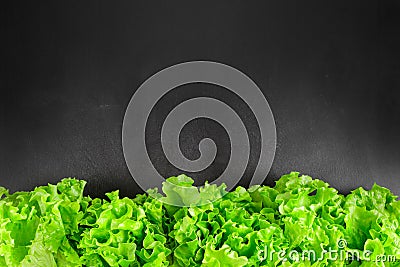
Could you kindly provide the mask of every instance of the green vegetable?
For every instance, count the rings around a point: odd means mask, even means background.
[[[236,267],[257,266],[400,266],[400,202],[388,189],[375,185],[369,190],[358,188],[345,197],[325,182],[295,172],[281,177],[274,187],[254,186],[248,189],[237,187],[233,192],[225,192],[225,185],[218,186],[207,183],[199,189],[193,186],[193,180],[185,175],[168,178],[164,184],[162,194],[153,189],[146,194],[138,195],[133,199],[119,197],[119,191],[107,193],[105,200],[82,195],[86,181],[67,178],[55,185],[40,186],[29,192],[18,192],[11,194],[5,189],[0,187],[0,266],[32,266],[36,267],[71,266],[142,266],[147,267],[170,266]]]

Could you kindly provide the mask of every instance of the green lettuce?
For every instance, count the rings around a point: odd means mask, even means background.
[[[84,196],[85,181],[71,178],[64,179],[55,185],[40,186],[29,192],[18,192],[11,194],[7,189],[0,187],[0,266],[24,267],[29,266],[89,266],[110,267],[119,266],[128,267],[197,266],[201,267],[294,266],[314,267],[319,266],[400,266],[400,201],[390,190],[375,184],[370,190],[359,188],[344,196],[324,182],[295,172],[280,177],[274,187],[259,185],[248,188],[238,187],[227,193],[225,185],[206,184],[199,188],[193,186],[194,180],[184,175],[167,178],[160,193],[153,189],[132,199],[120,196],[118,191],[107,193],[105,199]]]

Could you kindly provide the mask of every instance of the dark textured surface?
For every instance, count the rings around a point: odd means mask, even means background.
[[[263,91],[273,111],[277,123],[278,144],[274,164],[265,183],[270,185],[279,175],[295,170],[324,179],[345,193],[359,186],[370,187],[375,181],[400,195],[400,1],[319,1],[303,3],[299,1],[229,1],[193,2],[182,1],[151,3],[147,1],[42,1],[10,2],[3,4],[1,12],[0,143],[0,184],[13,190],[29,190],[38,185],[57,181],[62,177],[73,176],[89,180],[88,193],[95,196],[118,187],[123,195],[131,195],[140,191],[131,177],[124,162],[121,145],[121,127],[125,109],[132,95],[142,82],[157,71],[176,63],[193,60],[211,60],[231,65],[249,75]],[[221,172],[229,155],[223,129],[203,120],[188,126],[183,133],[182,144],[187,144],[188,156],[196,157],[195,141],[203,135],[220,136],[217,142],[221,148],[214,167],[208,170],[209,179]],[[170,168],[164,164],[154,142],[154,161],[159,160],[161,171],[167,175]],[[170,98],[179,101],[179,94]],[[184,139],[188,133],[194,138]]]

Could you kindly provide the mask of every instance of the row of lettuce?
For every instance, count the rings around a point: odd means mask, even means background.
[[[55,185],[40,186],[29,192],[17,192],[12,194],[0,187],[0,266],[75,266],[142,266],[146,267],[169,266],[208,266],[212,267],[275,266],[400,266],[400,202],[388,189],[375,185],[369,191],[360,188],[345,197],[325,182],[295,172],[281,177],[274,187],[254,186],[248,189],[239,186],[233,192],[225,192],[225,185],[217,186],[207,184],[199,190],[192,185],[193,180],[184,175],[170,178],[168,186],[164,187],[165,198],[186,203],[193,199],[193,192],[197,193],[199,202],[187,207],[174,206],[146,194],[138,195],[133,199],[119,197],[118,191],[107,193],[105,199],[91,198],[83,193],[86,181],[68,178]],[[289,251],[301,256],[303,251],[313,251],[313,256],[293,258]],[[325,251],[336,251],[337,255],[333,256]],[[192,190],[178,190],[183,186]],[[378,261],[384,257],[385,261]]]

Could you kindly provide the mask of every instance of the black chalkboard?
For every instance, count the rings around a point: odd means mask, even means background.
[[[87,193],[97,197],[110,190],[120,189],[121,195],[131,196],[141,191],[132,178],[125,163],[121,143],[121,128],[126,107],[138,87],[151,75],[171,65],[192,60],[206,60],[220,62],[237,68],[253,79],[263,92],[274,114],[277,130],[277,146],[275,160],[265,183],[271,185],[281,175],[294,170],[325,180],[345,193],[359,186],[370,188],[375,181],[400,195],[400,2],[395,0],[381,1],[203,1],[95,1],[32,1],[3,3],[1,14],[1,48],[0,107],[0,184],[12,190],[30,190],[39,185],[56,182],[64,177],[76,177],[88,180]],[[208,135],[217,142],[219,150],[215,164],[201,174],[192,174],[194,178],[210,180],[221,173],[229,157],[229,142],[224,131],[217,123],[203,118],[184,127],[181,138],[189,158],[198,155],[197,141]],[[166,166],[158,142],[147,144],[162,175],[174,175],[177,170]],[[214,94],[221,92],[215,86],[192,84],[189,91]],[[183,95],[171,92],[155,111],[161,112]],[[246,112],[246,107],[234,104],[239,112]],[[235,102],[234,96],[227,96],[227,101]],[[240,183],[246,185],[246,178]]]

